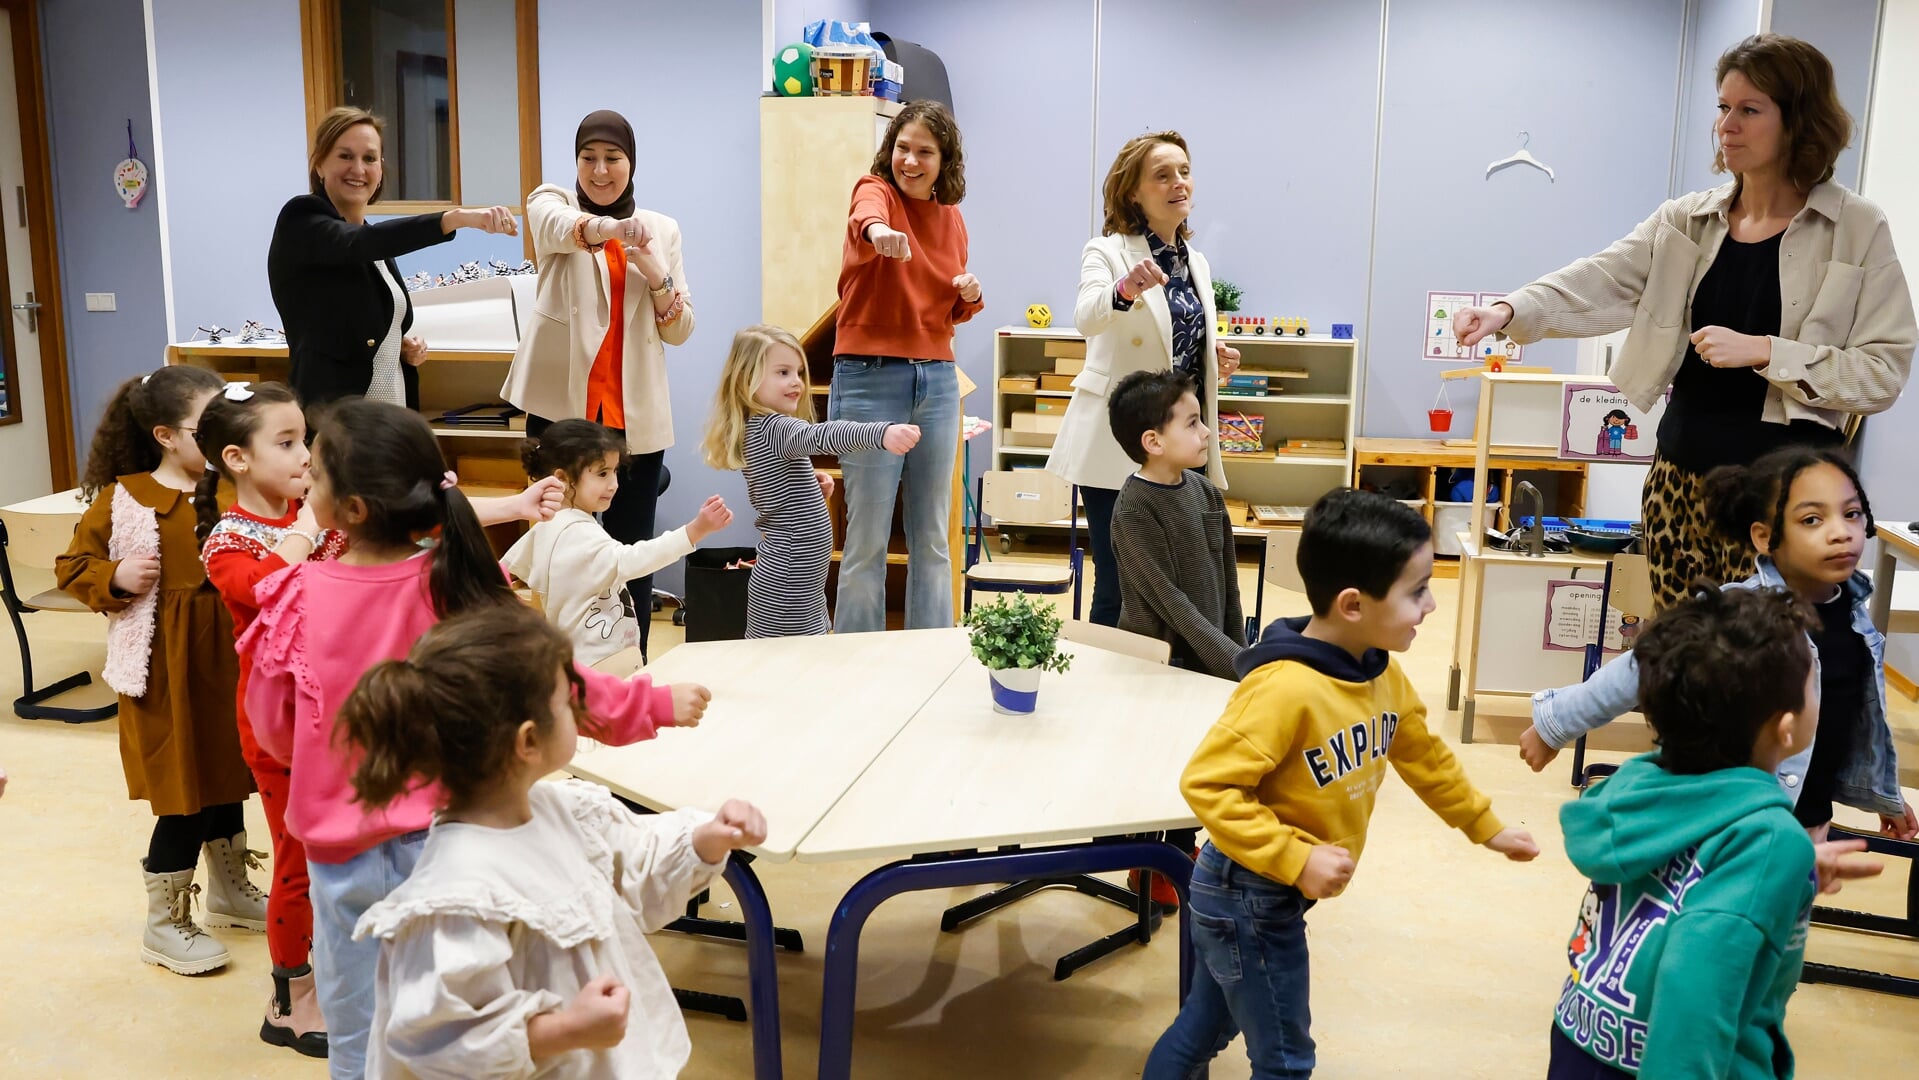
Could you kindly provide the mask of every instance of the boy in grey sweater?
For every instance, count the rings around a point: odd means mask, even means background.
[[[1123,601],[1119,628],[1169,642],[1176,665],[1235,681],[1234,658],[1246,646],[1232,527],[1221,492],[1204,477],[1211,431],[1204,422],[1192,380],[1176,371],[1141,371],[1123,377],[1109,398],[1109,424],[1118,443],[1141,468],[1119,490],[1112,521],[1112,544],[1118,567]]]

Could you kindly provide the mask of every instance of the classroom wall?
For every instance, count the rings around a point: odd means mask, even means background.
[[[1716,187],[1730,178],[1710,171],[1716,146],[1713,133],[1717,102],[1716,64],[1720,55],[1730,46],[1760,30],[1763,16],[1761,0],[1695,0],[1694,9],[1686,30],[1686,60],[1681,100],[1675,181],[1670,188],[1671,196]]]
[[[187,340],[197,325],[217,324],[236,329],[247,319],[278,325],[266,278],[266,257],[273,224],[283,203],[306,189],[307,132],[298,0],[148,0],[153,102],[159,128],[155,152],[164,183],[156,184],[171,301],[171,340]]]
[[[157,176],[152,157],[153,135],[142,0],[66,0],[41,6],[40,13],[59,257],[73,424],[82,457],[111,392],[122,381],[162,363],[166,326],[161,267]],[[126,123],[130,118],[141,159],[149,165],[149,192],[137,207],[129,211],[108,183],[114,166],[127,155]],[[117,311],[86,312],[83,296],[89,292],[114,292]]]

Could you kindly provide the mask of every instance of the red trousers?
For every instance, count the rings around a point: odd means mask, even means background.
[[[293,971],[309,963],[313,925],[306,854],[302,843],[287,832],[285,820],[290,784],[290,769],[259,747],[242,705],[237,722],[244,757],[253,774],[269,826],[272,850],[272,878],[268,892],[266,933],[270,957],[276,968]]]

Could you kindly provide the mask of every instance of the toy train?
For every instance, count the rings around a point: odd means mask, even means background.
[[[1291,317],[1270,319],[1256,316],[1252,317],[1229,315],[1219,315],[1216,321],[1216,333],[1221,336],[1278,336],[1291,335],[1305,338],[1309,333],[1308,319]]]

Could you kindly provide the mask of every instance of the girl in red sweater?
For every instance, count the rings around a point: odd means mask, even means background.
[[[839,633],[881,631],[885,628],[886,555],[896,495],[904,482],[908,562],[907,629],[954,626],[952,570],[947,540],[953,470],[962,409],[952,347],[953,328],[982,310],[980,282],[967,270],[968,239],[958,204],[966,192],[961,138],[951,113],[937,101],[908,103],[892,121],[870,171],[853,189],[839,287],[840,303],[829,414],[830,419],[918,425],[924,437],[903,457],[876,448],[840,455],[849,517],[837,596],[835,628]]]

